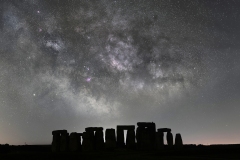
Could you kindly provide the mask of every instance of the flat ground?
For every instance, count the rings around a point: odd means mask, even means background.
[[[52,153],[49,146],[41,147],[22,146],[0,153],[0,159],[32,159],[36,160],[49,159],[59,159],[57,160],[65,159],[63,160],[72,159],[81,159],[79,160],[85,159],[90,160],[88,159],[107,160],[193,160],[191,159],[198,160],[226,160],[224,159],[233,160],[240,160],[240,149],[239,145],[232,146],[228,146],[213,146],[203,147],[205,146],[197,147],[188,147],[184,146],[183,148],[179,149],[165,149],[158,151],[136,151],[122,150],[108,151],[84,152],[72,153],[68,152],[64,153]]]
[[[197,160],[208,160],[212,159],[219,160],[226,160],[224,159],[233,160],[239,160],[240,156],[236,154],[232,154],[226,155],[221,154],[201,155],[163,155],[149,152],[149,153],[145,152],[137,153],[133,152],[117,153],[83,153],[85,154],[77,153],[64,153],[54,154],[47,152],[37,153],[31,152],[27,152],[23,153],[13,153],[1,155],[1,159],[32,159],[36,160],[45,159],[59,159],[57,160],[65,159],[63,160],[70,159],[86,159],[111,160],[155,160],[159,159],[164,160],[170,159],[171,160],[183,160],[181,159],[188,160],[192,159]]]

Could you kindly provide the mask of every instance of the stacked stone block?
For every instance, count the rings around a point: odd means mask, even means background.
[[[89,127],[84,130],[87,131],[83,133],[83,143],[82,147],[83,151],[88,151],[99,150],[103,150],[104,148],[103,132],[103,128],[101,127]]]
[[[171,129],[167,128],[159,128],[156,133],[156,128],[155,123],[151,122],[137,122],[137,129],[135,135],[135,125],[117,125],[117,132],[115,132],[115,129],[106,129],[105,136],[105,144],[104,141],[103,127],[89,127],[85,129],[85,132],[79,133],[74,132],[70,134],[65,130],[56,130],[52,132],[53,137],[52,144],[51,149],[52,147],[52,152],[60,152],[58,151],[64,152],[69,151],[74,152],[81,151],[92,151],[96,150],[97,151],[106,149],[109,150],[114,150],[116,147],[121,148],[147,150],[161,149],[164,148],[164,132],[166,132],[167,147],[173,146],[173,136],[171,132]],[[181,134],[177,133],[175,137],[175,146],[179,148],[183,146],[183,142],[182,139]],[[124,130],[127,130],[126,141],[125,145],[124,138]],[[82,138],[82,144],[81,141],[81,136]]]
[[[126,145],[128,149],[134,149],[135,145],[135,126],[133,125],[118,125],[117,128],[117,145],[120,149],[121,148],[125,147],[124,136],[124,130],[127,130]]]
[[[52,146],[52,150],[53,152],[64,151],[62,152],[68,151],[68,147],[69,135],[67,131],[68,130],[57,130],[52,132],[53,137]]]
[[[83,134],[74,132],[70,134],[69,141],[69,151],[76,152],[76,151],[80,151],[81,149],[81,135]]]
[[[141,150],[151,150],[155,149],[156,141],[156,128],[155,123],[151,122],[138,122],[137,125],[138,125],[137,130],[136,136],[137,138],[137,148]]]

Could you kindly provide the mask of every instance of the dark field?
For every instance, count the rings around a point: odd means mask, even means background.
[[[6,146],[2,145],[1,147],[0,159],[32,159],[36,160],[45,159],[85,159],[120,160],[143,160],[147,159],[151,160],[156,159],[163,160],[168,159],[173,160],[178,159],[183,160],[194,159],[198,160],[211,159],[216,160],[229,159],[240,160],[240,145],[224,145],[202,146],[188,145],[182,146],[184,147],[180,149],[172,148],[165,148],[160,151],[133,151],[122,149],[118,149],[114,151],[83,152],[73,153],[69,152],[61,153],[51,153],[51,145],[35,145],[13,146]]]

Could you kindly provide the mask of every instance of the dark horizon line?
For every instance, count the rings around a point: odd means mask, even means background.
[[[240,143],[231,143],[227,144],[184,144],[182,145],[188,146],[189,145],[204,146],[210,146],[225,145],[240,145]],[[4,144],[0,144],[1,145],[6,145],[6,144],[10,146],[44,146],[53,145],[51,143],[47,144],[21,144],[23,145],[19,144],[15,144],[13,145],[6,143]],[[168,144],[163,144],[166,145]]]

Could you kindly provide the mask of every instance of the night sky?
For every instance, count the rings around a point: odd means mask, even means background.
[[[240,20],[240,0],[101,0],[83,0],[79,1],[65,0],[0,0],[0,143],[19,144],[50,144],[52,140],[52,130],[66,129],[70,132],[83,132],[86,127],[93,127],[116,128],[116,125],[134,125],[138,122],[155,122],[158,128],[171,128],[173,134],[182,133],[183,143],[192,144],[207,144],[240,143]]]

